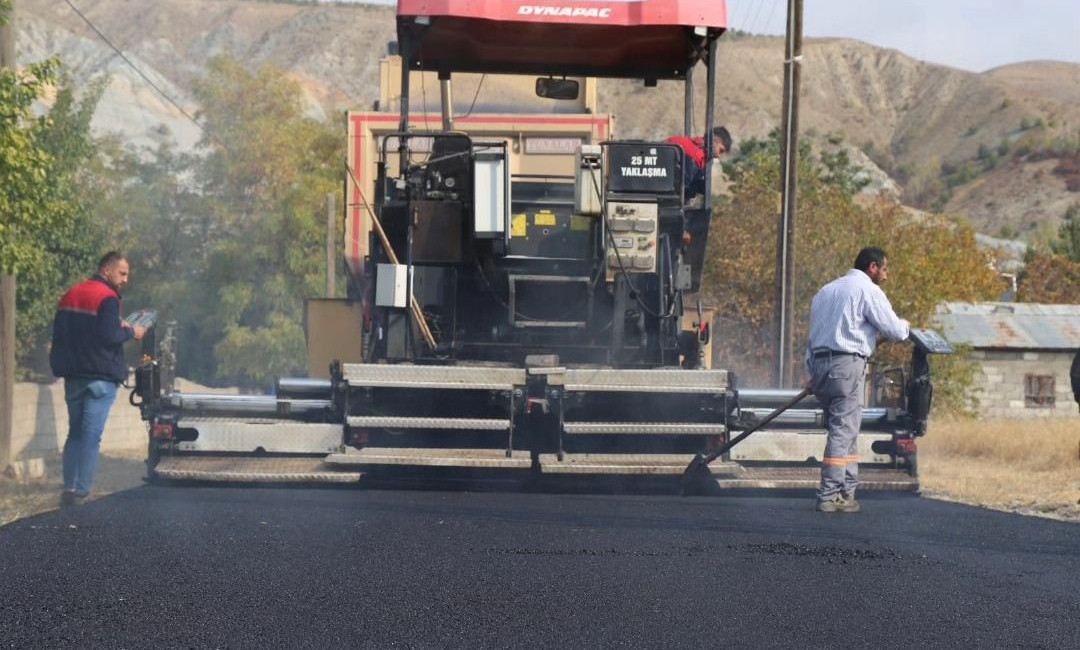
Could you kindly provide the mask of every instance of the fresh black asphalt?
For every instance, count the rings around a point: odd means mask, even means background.
[[[559,647],[582,648],[828,648],[849,647],[1080,648],[1080,526],[893,494],[865,494],[859,515],[815,513],[808,493],[747,493],[710,497],[570,491],[562,493],[452,489],[345,489],[148,486],[0,527],[0,646],[19,648],[440,648]]]

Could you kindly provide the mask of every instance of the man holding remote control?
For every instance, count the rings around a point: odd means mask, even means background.
[[[73,505],[81,502],[90,493],[98,460],[101,437],[119,385],[126,380],[128,371],[123,352],[123,344],[131,339],[142,340],[146,329],[140,325],[132,326],[122,319],[120,289],[129,281],[129,262],[120,252],[112,251],[101,257],[97,272],[91,278],[69,290],[60,300],[54,321],[50,363],[54,375],[64,378],[69,421],[69,429],[63,452],[63,472],[64,482],[60,505]]]

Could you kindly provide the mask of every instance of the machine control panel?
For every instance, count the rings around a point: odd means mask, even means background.
[[[910,338],[920,350],[928,354],[952,354],[954,351],[950,345],[939,333],[934,330],[921,328],[912,328],[910,331]]]
[[[654,272],[656,267],[658,219],[658,209],[656,203],[616,202],[608,202],[607,207],[607,218],[606,222],[609,233],[605,243],[607,280],[611,282],[619,271],[629,273],[647,273]]]

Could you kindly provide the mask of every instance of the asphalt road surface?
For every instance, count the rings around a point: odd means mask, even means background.
[[[866,493],[861,514],[817,514],[808,494],[747,493],[710,497],[592,492],[537,493],[451,489],[333,489],[144,486],[78,507],[26,519],[0,529],[0,646],[23,648],[352,648],[623,647],[828,648],[847,647],[1080,648],[1080,526],[927,500],[911,495]]]

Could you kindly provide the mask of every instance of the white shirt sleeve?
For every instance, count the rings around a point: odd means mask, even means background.
[[[897,316],[884,292],[875,284],[867,297],[864,316],[878,331],[887,338],[894,341],[902,341],[907,339],[910,333],[908,323]]]

